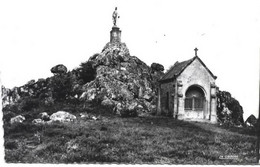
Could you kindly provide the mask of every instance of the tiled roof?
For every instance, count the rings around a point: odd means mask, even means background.
[[[198,56],[196,56],[191,59],[181,62],[179,62],[177,61],[171,68],[160,80],[160,82],[162,82],[173,79],[180,75],[185,69],[188,65],[189,65],[197,58],[206,69],[212,76],[215,80],[217,77],[212,74],[212,73],[201,60]]]

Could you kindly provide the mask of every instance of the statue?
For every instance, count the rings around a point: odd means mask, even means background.
[[[114,26],[116,26],[117,18],[119,18],[117,11],[117,7],[115,7],[115,11],[113,13],[112,17]]]

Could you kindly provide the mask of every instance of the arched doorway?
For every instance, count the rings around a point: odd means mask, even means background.
[[[205,100],[205,95],[204,91],[200,87],[196,85],[191,85],[187,90],[185,94],[185,110],[199,111],[203,111],[204,109],[206,98]]]

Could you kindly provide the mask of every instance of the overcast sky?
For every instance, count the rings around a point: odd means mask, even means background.
[[[244,109],[246,119],[251,113],[258,117],[259,87],[260,20],[260,1],[222,1],[218,0],[212,1],[208,0],[202,1],[183,0],[179,1],[169,0],[97,0],[90,1],[84,0],[46,0],[42,1],[36,0],[9,0],[0,2],[0,54],[1,58],[0,65],[2,83],[7,87],[21,86],[30,80],[52,76],[50,68],[58,64],[64,64],[70,70],[77,67],[95,53],[99,53],[109,40],[112,24],[112,13],[117,5],[120,17],[118,25],[122,31],[122,42],[126,43],[132,55],[136,56],[149,65],[154,62],[160,63],[167,69],[177,61],[183,61],[194,57],[194,48],[199,47],[198,55],[210,70],[218,77],[216,83],[221,90],[229,91],[240,103]]]

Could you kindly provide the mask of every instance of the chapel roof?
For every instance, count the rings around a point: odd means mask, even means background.
[[[210,74],[215,80],[218,77],[214,75],[206,66],[198,56],[194,56],[194,57],[188,60],[180,62],[177,61],[168,71],[159,81],[160,82],[165,82],[170,81],[174,79],[180,75],[186,68],[187,67],[196,59],[198,59],[200,62]]]

